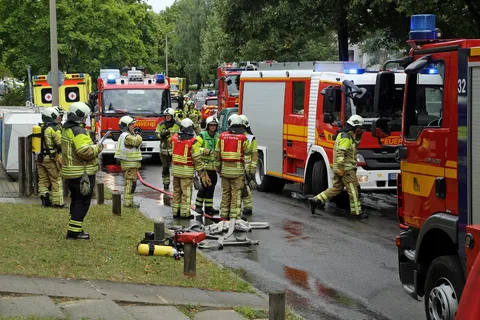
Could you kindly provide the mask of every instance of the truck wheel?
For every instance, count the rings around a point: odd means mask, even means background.
[[[102,164],[105,165],[112,164],[116,164],[116,159],[114,158],[114,154],[102,154]]]
[[[264,157],[262,152],[259,152],[258,157],[256,175],[255,173],[255,178],[257,185],[257,190],[261,192],[268,192],[273,190],[274,188],[273,187],[276,181],[277,180],[273,177],[267,176],[264,172]],[[283,191],[283,186],[282,189]]]
[[[272,177],[268,177],[274,179],[271,190],[276,193],[281,193],[283,190],[285,186],[285,180],[280,178]]]
[[[312,188],[314,195],[317,195],[322,192],[328,188],[327,171],[324,160],[320,160],[316,162],[315,162],[313,167],[312,174]]]
[[[425,292],[424,301],[427,320],[454,320],[458,307],[461,295],[464,287],[465,279],[463,269],[460,263],[458,256],[452,255],[448,256],[441,256],[435,259],[429,266],[425,283]]]

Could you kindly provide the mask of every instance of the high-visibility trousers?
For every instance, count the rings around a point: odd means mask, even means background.
[[[222,185],[223,193],[222,191],[221,210],[221,216],[224,218],[230,217],[230,219],[241,219],[241,204],[242,190],[244,186],[244,176],[234,178],[230,178],[222,177]]]

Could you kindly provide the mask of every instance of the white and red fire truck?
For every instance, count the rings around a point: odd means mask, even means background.
[[[106,146],[102,153],[104,162],[112,161],[117,145],[118,139],[121,133],[117,123],[122,116],[129,115],[137,119],[136,126],[141,128],[143,141],[141,148],[142,154],[150,154],[158,156],[160,151],[160,143],[155,134],[156,125],[163,119],[163,111],[171,106],[169,87],[169,81],[163,74],[151,75],[146,75],[141,71],[133,68],[124,75],[120,75],[120,70],[116,69],[101,69],[98,81],[96,127],[97,138],[101,138],[108,130],[112,131],[108,138],[103,142]]]
[[[298,70],[294,69],[282,70],[263,70],[260,65],[258,71],[242,71],[240,82],[240,103],[239,112],[247,115],[253,131],[257,138],[259,150],[259,162],[256,176],[260,191],[281,191],[286,182],[303,184],[304,195],[317,194],[332,185],[332,172],[334,136],[348,118],[353,114],[358,114],[366,119],[365,131],[359,146],[357,161],[359,166],[357,173],[362,190],[395,190],[399,165],[394,156],[394,150],[380,147],[371,134],[370,125],[373,119],[381,115],[397,115],[393,122],[396,126],[396,132],[381,141],[385,144],[398,144],[401,121],[401,112],[405,79],[405,73],[395,73],[396,87],[391,105],[383,110],[374,110],[374,94],[376,73],[368,73],[363,70],[346,65],[340,67],[343,72],[322,71],[322,63],[311,70]],[[339,67],[330,65],[328,69]],[[362,94],[356,91],[362,88]]]

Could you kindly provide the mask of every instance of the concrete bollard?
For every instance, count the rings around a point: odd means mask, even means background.
[[[121,193],[116,190],[112,192],[112,213],[115,215],[121,216]]]
[[[197,246],[195,244],[191,243],[185,243],[184,246],[184,275],[191,276],[196,276],[196,250]]]
[[[104,183],[102,182],[97,182],[96,187],[97,185],[97,204],[99,205],[103,205],[104,203]]]
[[[269,320],[285,320],[285,291],[277,291],[273,292],[269,292]]]
[[[154,238],[155,244],[158,244],[158,242],[165,239],[165,229],[164,222],[157,222],[155,223],[154,224]]]
[[[26,139],[25,137],[18,137],[18,175],[19,191],[20,197],[24,197],[26,194],[26,183],[25,179],[26,163],[25,151]]]

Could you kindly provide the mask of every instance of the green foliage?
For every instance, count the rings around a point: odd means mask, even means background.
[[[0,106],[24,106],[24,88],[22,87],[18,87],[20,88],[15,88],[9,89],[8,94],[4,95],[5,96],[0,97]]]

